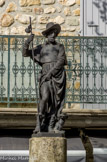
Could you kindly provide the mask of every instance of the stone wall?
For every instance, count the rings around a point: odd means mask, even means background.
[[[33,33],[37,35],[41,35],[41,31],[42,31],[45,29],[46,25],[46,23],[51,22],[59,23],[61,26],[62,31],[61,31],[60,35],[65,36],[73,36],[78,35],[80,23],[80,0],[0,0],[0,35],[25,35],[25,28],[28,26],[29,22],[29,16],[31,16],[32,20],[33,29]]]

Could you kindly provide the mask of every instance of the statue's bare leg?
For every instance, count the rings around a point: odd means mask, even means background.
[[[47,109],[47,105],[50,95],[49,86],[48,82],[44,82],[40,88],[40,94],[41,98],[40,96],[39,110],[39,116],[37,116],[37,120],[36,127],[34,131],[34,133],[40,132],[39,131],[40,127],[39,129],[39,123],[41,127],[43,123],[42,122],[44,121],[45,117],[45,113]],[[39,122],[40,119],[40,124]]]

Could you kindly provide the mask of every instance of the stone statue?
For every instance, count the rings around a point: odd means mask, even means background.
[[[41,131],[42,132],[53,132],[57,133],[60,132],[65,121],[66,117],[66,115],[62,113],[62,110],[64,106],[64,102],[66,85],[66,74],[64,68],[64,67],[67,63],[64,47],[62,44],[58,43],[55,39],[60,32],[61,28],[59,24],[55,24],[51,22],[46,25],[46,30],[41,33],[47,38],[47,41],[43,44],[41,44],[33,48],[34,52],[34,62],[39,64],[42,68],[40,72],[39,79],[39,94],[40,92],[39,101],[39,112],[38,112],[36,128],[35,127],[34,133],[38,133],[40,129]],[[31,57],[32,60],[32,50],[29,49],[29,45],[31,41],[33,41],[34,36],[32,33],[25,42],[24,45],[23,52],[23,56],[26,57]],[[39,123],[40,121],[40,125],[39,127]]]

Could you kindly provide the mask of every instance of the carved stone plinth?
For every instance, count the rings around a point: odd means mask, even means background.
[[[67,156],[66,139],[67,138],[61,137],[34,137],[30,139],[29,144],[29,162],[66,162]]]

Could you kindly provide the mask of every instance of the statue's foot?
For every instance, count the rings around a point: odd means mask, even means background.
[[[57,133],[65,133],[65,131],[56,129],[54,129],[54,132]]]
[[[39,130],[39,126],[38,126],[34,129],[33,134],[39,133],[37,132],[41,131]]]
[[[54,133],[54,129],[50,127],[48,127],[48,132],[53,133]]]

